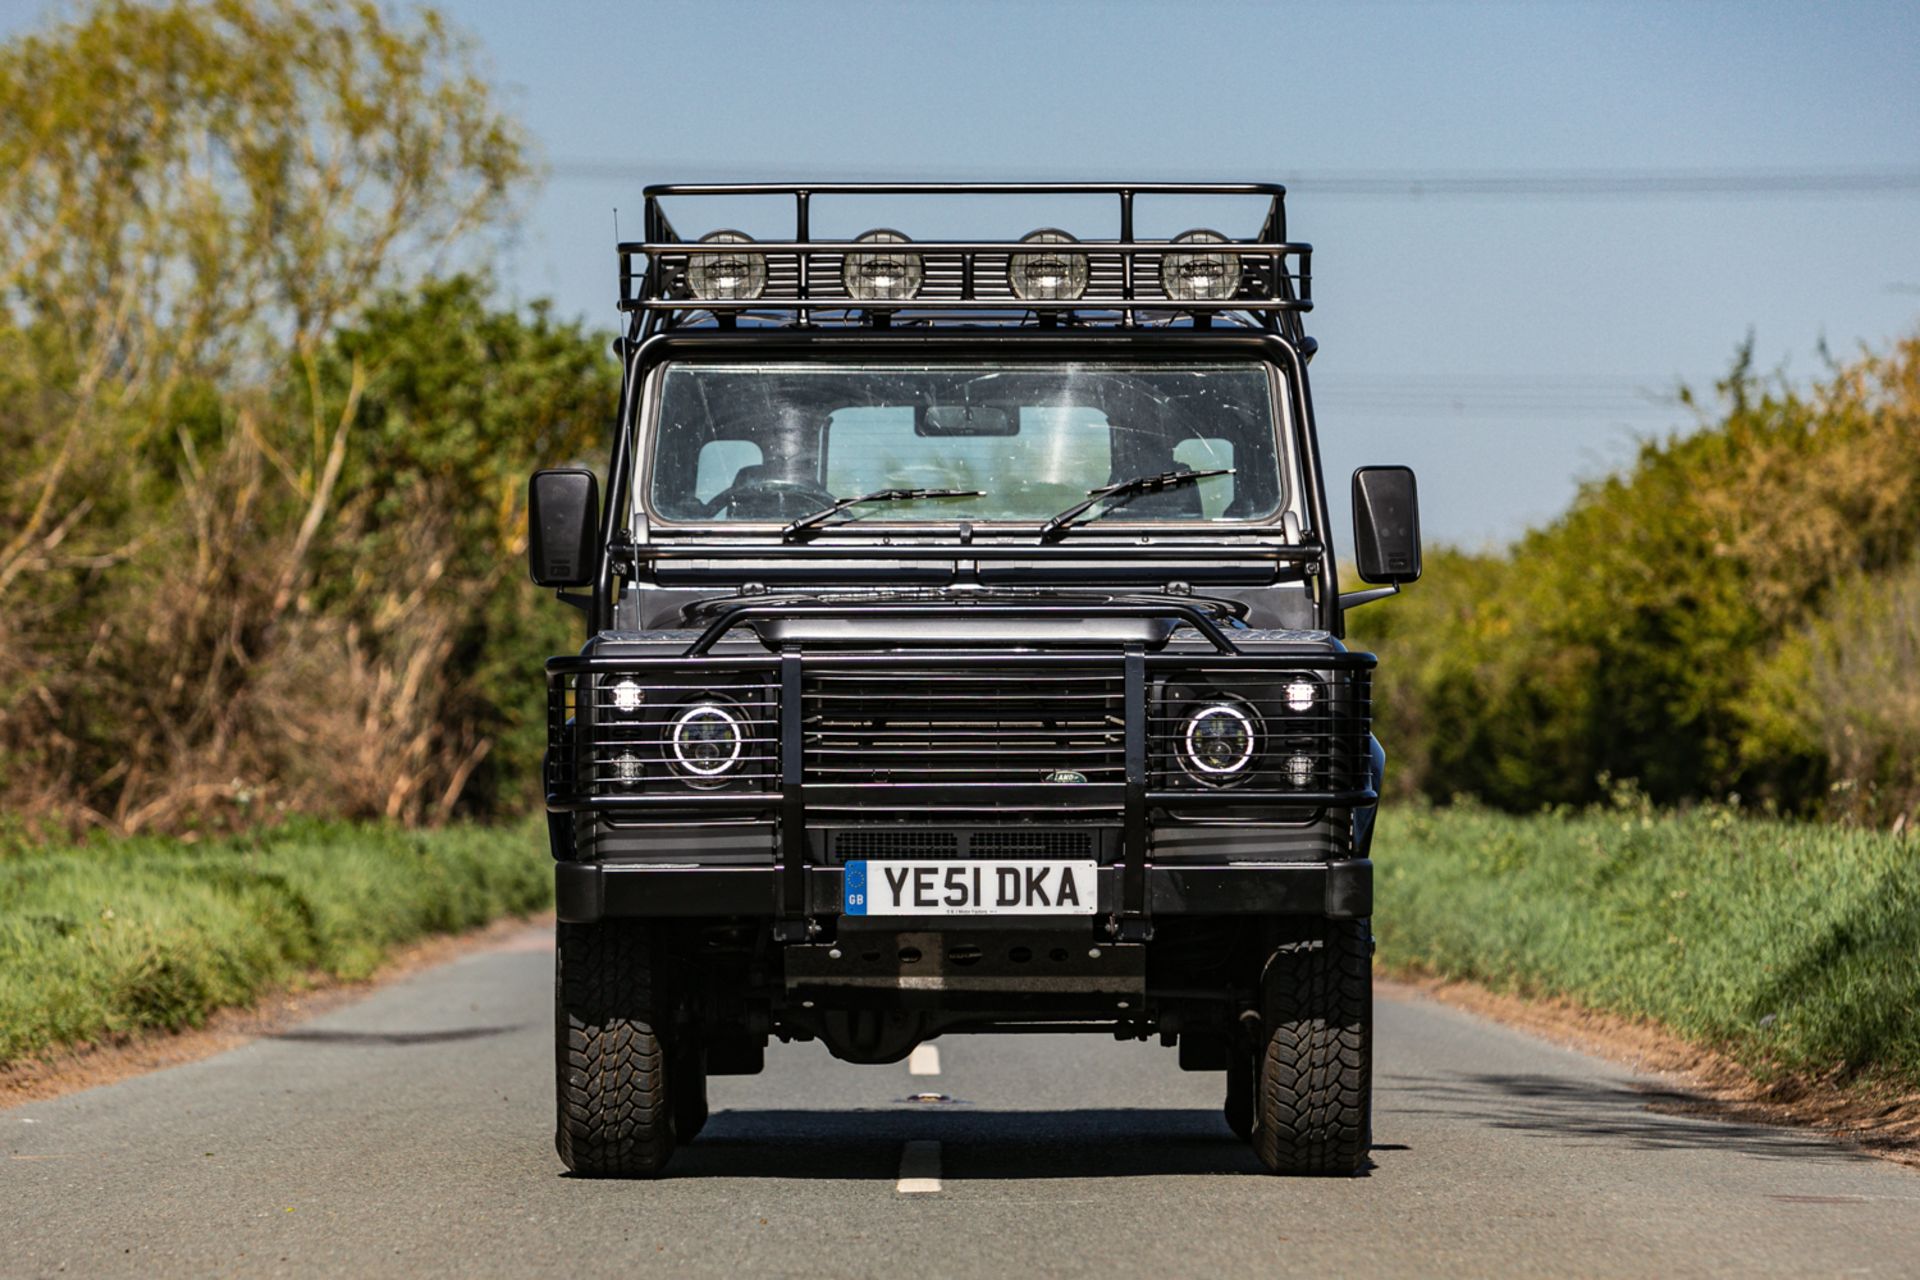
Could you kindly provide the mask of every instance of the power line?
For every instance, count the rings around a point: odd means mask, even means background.
[[[1525,169],[1470,171],[1378,170],[1310,170],[1280,173],[1281,182],[1319,197],[1417,200],[1430,198],[1617,199],[1750,197],[1781,198],[1909,195],[1920,192],[1920,165],[1838,168],[1600,169]],[[634,161],[564,157],[551,163],[548,171],[558,180],[640,182],[721,177],[712,162]],[[767,168],[744,164],[729,169],[764,182],[824,177],[818,171],[802,175],[783,164]],[[926,177],[956,181],[981,176],[948,170],[890,171],[879,179],[908,181]],[[836,173],[834,179],[865,180],[877,176]],[[1000,172],[990,175],[1001,180],[1017,176]]]

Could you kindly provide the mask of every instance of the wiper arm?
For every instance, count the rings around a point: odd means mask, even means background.
[[[1136,477],[1100,488],[1090,490],[1086,499],[1052,516],[1040,527],[1039,536],[1042,541],[1056,540],[1074,525],[1103,517],[1136,497],[1149,493],[1160,492],[1216,476],[1233,474],[1233,468],[1181,471]],[[1107,505],[1091,515],[1085,514],[1103,502]]]
[[[971,490],[920,488],[887,488],[863,494],[840,499],[829,506],[796,519],[784,527],[782,534],[783,541],[806,529],[820,525],[834,516],[855,506],[869,503],[898,501],[927,498],[982,497],[985,491]]]

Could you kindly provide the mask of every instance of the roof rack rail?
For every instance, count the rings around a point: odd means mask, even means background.
[[[688,327],[1013,326],[1133,326],[1223,323],[1301,335],[1299,316],[1311,308],[1310,245],[1286,240],[1285,187],[1270,183],[970,183],[667,184],[646,187],[644,240],[620,242],[620,309],[634,315],[634,333]],[[815,198],[842,196],[1023,196],[1031,195],[1112,196],[1118,201],[1118,238],[1052,243],[964,240],[887,243],[816,239],[809,233]],[[1141,238],[1134,231],[1136,197],[1266,197],[1267,211],[1254,236],[1184,243]],[[787,197],[793,202],[793,235],[782,241],[734,240],[704,248],[678,234],[661,201],[743,196]],[[1081,259],[1085,285],[1071,297],[1024,297],[1013,285],[1014,258],[1037,253]],[[912,260],[920,278],[909,295],[885,298],[855,294],[845,279],[846,260],[857,253]],[[1238,279],[1219,297],[1175,295],[1163,281],[1163,265],[1172,253],[1213,260],[1213,269],[1238,267]],[[758,258],[756,286],[730,297],[700,296],[689,271],[703,258],[717,262],[724,256],[736,260]]]

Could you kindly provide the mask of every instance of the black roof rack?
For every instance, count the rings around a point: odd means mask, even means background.
[[[1121,327],[1225,323],[1301,336],[1299,315],[1311,309],[1310,245],[1286,241],[1285,188],[1273,183],[976,183],[660,184],[646,187],[644,240],[619,243],[621,310],[633,314],[634,334],[685,327],[943,326],[1096,325]],[[1087,259],[1088,281],[1084,294],[1074,299],[1040,300],[1016,296],[1010,281],[1011,257],[1036,247],[1008,241],[942,240],[879,247],[811,237],[810,222],[815,198],[838,196],[1021,196],[1031,195],[1108,195],[1118,201],[1119,237],[1077,242],[1070,251]],[[1231,298],[1203,301],[1172,298],[1162,286],[1160,267],[1171,242],[1137,237],[1133,227],[1138,196],[1266,197],[1267,212],[1253,237],[1195,246],[1189,251],[1237,256],[1241,273],[1240,287]],[[687,280],[696,241],[681,238],[662,207],[663,199],[784,195],[794,203],[792,238],[728,247],[765,258],[765,288],[752,298],[697,298]],[[843,261],[849,253],[877,251],[918,256],[922,283],[912,298],[880,303],[854,298],[842,280]]]

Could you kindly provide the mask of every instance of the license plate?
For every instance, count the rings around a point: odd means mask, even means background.
[[[1097,864],[1092,861],[1030,860],[907,861],[859,860],[844,864],[845,914],[874,916],[1019,915],[1092,915],[1097,910]]]

